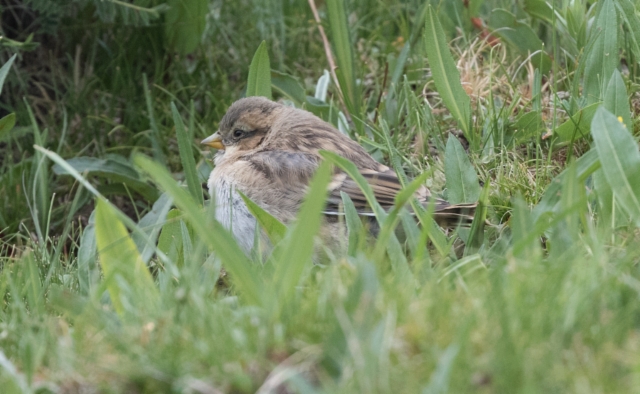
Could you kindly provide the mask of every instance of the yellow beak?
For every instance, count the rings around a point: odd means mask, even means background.
[[[224,150],[226,146],[222,143],[222,139],[218,133],[219,132],[217,132],[212,135],[208,137],[201,141],[201,144],[203,144],[214,148],[220,150]]]

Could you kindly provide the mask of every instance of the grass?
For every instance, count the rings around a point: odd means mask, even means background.
[[[0,55],[3,64],[16,49],[19,54],[3,85],[0,115],[15,113],[17,127],[0,135],[0,385],[6,393],[89,392],[263,392],[346,393],[360,392],[485,393],[538,392],[625,393],[638,391],[640,335],[639,208],[637,100],[638,18],[633,1],[567,2],[526,2],[527,8],[502,0],[464,3],[377,0],[316,2],[338,64],[351,65],[329,85],[326,103],[313,98],[328,60],[308,3],[246,0],[230,4],[211,0],[199,49],[189,55],[176,55],[164,45],[162,18],[144,22],[106,21],[93,14],[90,1],[76,3],[78,19],[63,13],[54,35],[34,38],[58,43],[51,49],[4,46]],[[471,230],[443,231],[431,224],[430,212],[417,209],[420,225],[400,207],[412,203],[406,194],[391,213],[376,212],[381,228],[378,240],[369,236],[344,202],[349,235],[344,255],[327,249],[324,264],[312,264],[312,250],[322,207],[321,191],[305,201],[297,222],[285,229],[257,206],[252,208],[277,246],[272,256],[246,256],[215,219],[200,184],[212,168],[210,152],[199,150],[198,140],[212,134],[229,104],[249,93],[283,98],[309,110],[342,127],[376,158],[406,177],[406,188],[423,173],[433,193],[461,202],[480,199],[488,205],[486,227],[479,216]],[[552,62],[547,71],[539,57],[524,55],[541,41]],[[329,168],[323,165],[309,187],[324,191]],[[329,154],[325,159],[349,172],[351,164]],[[24,37],[4,21],[9,38],[24,43]],[[10,15],[38,16],[20,3]],[[517,24],[504,26],[506,12],[515,15]],[[484,28],[478,30],[470,18],[481,18]]]

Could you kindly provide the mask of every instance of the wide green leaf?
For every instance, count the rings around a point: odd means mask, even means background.
[[[453,204],[466,203],[472,203],[477,201],[480,195],[480,188],[477,175],[463,147],[457,138],[450,133],[446,146],[444,161],[445,174],[446,178],[447,196],[448,201]]]
[[[633,125],[631,119],[631,112],[629,102],[629,98],[625,84],[621,74],[617,69],[615,69],[605,91],[603,103],[604,107],[613,114],[622,118],[624,123],[628,130],[632,130]]]
[[[591,104],[602,100],[605,88],[614,70],[619,65],[618,36],[618,24],[616,8],[612,0],[603,0],[598,6],[598,13],[596,14],[594,26],[592,26],[588,45],[590,49],[582,61],[585,62],[583,89],[583,95],[587,98],[587,103]]]
[[[637,143],[625,125],[606,109],[602,107],[597,110],[593,120],[591,131],[606,180],[612,188],[617,200],[637,226],[640,226],[640,154]]]
[[[543,0],[524,0],[523,8],[527,13],[533,17],[540,19],[548,23],[553,23],[554,12],[552,7],[547,1]]]
[[[445,33],[438,19],[437,14],[430,5],[427,12],[424,36],[425,47],[428,60],[436,87],[439,94],[466,137],[471,141],[471,109],[470,100],[460,81],[460,74],[448,48]]]
[[[613,190],[607,181],[603,170],[600,169],[593,173],[593,187],[596,192],[599,210],[598,213],[598,224],[606,228],[613,229],[628,224],[628,217],[620,205],[616,202]]]
[[[101,266],[105,276],[106,287],[108,291],[115,309],[120,316],[130,314],[134,315],[138,313],[155,309],[158,305],[159,293],[157,288],[133,241],[130,237],[125,227],[114,212],[114,208],[100,199],[96,199],[96,219],[95,228],[96,240]]]
[[[272,88],[285,96],[294,102],[297,106],[301,106],[306,100],[306,94],[304,89],[300,82],[292,76],[288,74],[279,72],[275,70],[271,70],[271,80]]]
[[[149,201],[155,201],[158,197],[158,191],[150,185],[143,181],[136,170],[123,158],[118,158],[115,154],[103,159],[91,157],[79,157],[68,159],[65,163],[77,172],[87,175],[97,176],[108,179],[114,182],[125,184],[129,188],[139,193]],[[52,169],[56,175],[72,175],[68,168],[56,163]]]
[[[592,119],[600,103],[594,103],[582,109],[575,114],[571,115],[569,119],[555,129],[553,135],[553,144],[557,147],[564,146],[573,141],[580,139],[589,135]]]
[[[255,53],[249,68],[249,72],[247,84],[246,95],[247,97],[254,96],[262,96],[272,100],[271,79],[271,73],[269,57],[265,40],[259,46]]]

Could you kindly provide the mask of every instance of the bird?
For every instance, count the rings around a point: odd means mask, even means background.
[[[220,121],[218,131],[200,142],[204,145],[218,150],[214,157],[214,167],[208,180],[209,193],[216,205],[215,212],[216,219],[231,232],[241,248],[248,254],[253,250],[259,233],[257,221],[246,206],[238,192],[242,193],[283,223],[288,224],[294,220],[305,196],[308,184],[322,161],[321,150],[330,151],[353,162],[371,187],[378,203],[387,211],[394,206],[395,198],[402,186],[397,174],[387,166],[376,161],[363,147],[328,123],[308,111],[278,103],[263,97],[253,96],[237,100],[229,108]],[[354,180],[338,169],[334,173],[328,188],[328,195],[324,211],[325,219],[319,235],[328,245],[344,242],[347,229],[335,218],[341,215],[342,192],[350,197],[358,213],[364,216],[373,216],[372,212],[363,193]],[[435,207],[433,217],[440,226],[468,225],[471,221],[476,204],[450,204],[446,201],[432,196],[426,186],[421,186],[414,195],[424,206],[431,203]]]

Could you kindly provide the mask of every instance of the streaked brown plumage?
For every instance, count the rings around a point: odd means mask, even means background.
[[[310,180],[322,159],[318,151],[325,150],[333,152],[352,161],[371,186],[377,200],[384,209],[393,207],[395,197],[401,187],[398,177],[390,168],[377,162],[357,143],[338,131],[330,124],[306,111],[282,105],[260,97],[250,97],[235,101],[220,122],[219,131],[201,142],[220,150],[215,158],[215,167],[210,176],[209,185],[211,194],[216,200],[216,217],[232,231],[242,247],[248,252],[253,248],[256,223],[235,190],[239,190],[281,221],[287,223],[295,218]],[[348,194],[361,215],[372,215],[364,196],[355,182],[343,172],[336,171],[330,186],[325,214],[337,216],[342,199],[340,192]],[[434,218],[442,225],[454,225],[461,222],[468,224],[476,204],[451,205],[440,199],[435,199],[435,209]],[[344,230],[337,230],[335,221],[328,221],[324,227],[324,238],[344,237]],[[434,200],[426,187],[421,187],[416,193],[416,198],[425,205]]]

